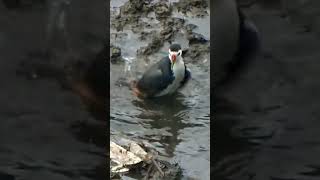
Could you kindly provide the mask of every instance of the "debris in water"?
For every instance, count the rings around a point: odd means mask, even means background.
[[[111,179],[117,179],[124,175],[128,175],[134,171],[139,173],[145,179],[174,179],[181,176],[181,170],[177,164],[173,165],[167,162],[160,160],[156,157],[156,153],[151,150],[150,147],[142,143],[138,143],[134,141],[126,139],[121,138],[117,143],[110,141],[110,173]]]

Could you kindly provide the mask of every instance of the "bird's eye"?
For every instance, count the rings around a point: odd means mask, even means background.
[[[178,56],[182,55],[181,54],[181,52],[178,52]]]

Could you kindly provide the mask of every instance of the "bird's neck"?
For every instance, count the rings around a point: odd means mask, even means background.
[[[172,71],[176,71],[178,69],[183,69],[184,65],[184,62],[182,57],[177,57],[176,61],[173,65],[171,61],[171,67]]]
[[[184,62],[182,57],[181,56],[177,56],[175,64],[178,63],[182,63],[183,65]],[[171,56],[169,55],[170,62],[172,62]]]
[[[180,64],[184,64],[183,58],[180,56],[178,56],[176,60],[176,63],[175,64],[179,63]]]

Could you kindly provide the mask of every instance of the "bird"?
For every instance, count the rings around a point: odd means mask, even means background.
[[[154,64],[147,70],[145,72],[140,79],[132,82],[132,88],[135,95],[139,97],[147,98],[151,98],[163,96],[167,95],[172,94],[182,87],[184,87],[191,77],[191,71],[187,67],[183,60],[182,53],[183,52],[180,44],[171,44],[168,51],[168,56],[163,57],[161,60]]]
[[[212,43],[213,41],[212,47],[213,51],[211,53],[215,63],[213,67],[212,85],[213,89],[218,86],[236,77],[236,72],[241,69],[240,66],[244,66],[249,61],[255,57],[255,55],[259,53],[261,45],[260,33],[255,25],[241,10],[240,6],[236,0],[214,0],[214,9],[213,14],[211,20],[212,27],[210,31],[213,36]]]

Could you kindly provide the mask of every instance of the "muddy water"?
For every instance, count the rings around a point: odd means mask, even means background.
[[[149,42],[138,40],[137,35],[128,28],[121,32],[116,32],[112,28],[110,33],[126,33],[122,38],[116,39],[111,37],[111,43],[121,47],[125,63],[115,64],[111,64],[110,75],[111,79],[110,84],[110,113],[111,119],[110,124],[111,136],[122,136],[145,141],[151,144],[159,153],[160,158],[179,164],[183,170],[183,174],[184,178],[209,179],[210,143],[210,117],[210,102],[209,98],[210,90],[209,67],[210,63],[209,54],[198,60],[196,64],[187,63],[188,67],[191,69],[193,78],[185,88],[172,96],[160,98],[152,100],[140,100],[134,96],[127,86],[122,86],[122,81],[126,81],[137,78],[152,63],[165,56],[169,45],[167,42],[159,51],[148,57],[149,60],[139,59],[136,54],[136,50]],[[199,26],[198,32],[209,32],[208,28],[209,19],[197,19],[184,17],[187,23],[193,23]],[[180,43],[184,49],[188,47],[187,41],[182,32],[176,36],[175,41]],[[123,5],[117,1],[111,1],[111,10]],[[152,24],[154,20],[145,17],[144,19]],[[159,31],[159,28],[154,28],[150,30]],[[183,16],[176,12],[174,15]],[[207,20],[207,24],[200,23]],[[206,33],[202,35],[208,37]],[[154,16],[151,12],[150,17]]]
[[[319,21],[319,11],[308,11],[316,7],[320,7],[319,1],[306,0],[301,6],[296,6],[295,10],[286,14],[281,4],[274,1],[270,4],[266,1],[262,4],[256,4],[243,10],[252,19],[261,32],[263,52],[260,56],[250,62],[248,66],[244,69],[227,85],[216,90],[215,109],[216,113],[215,130],[215,152],[213,174],[216,179],[253,180],[315,180],[320,178],[319,167],[320,159],[319,155],[320,147],[319,128],[320,124],[319,117],[319,97],[318,93],[320,80],[318,75],[320,54],[319,49],[319,29],[317,25]],[[309,31],[306,27],[310,27]]]

